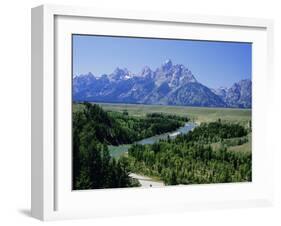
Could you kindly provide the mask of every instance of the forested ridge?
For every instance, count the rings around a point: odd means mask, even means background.
[[[224,139],[229,140],[229,138],[236,138],[243,141],[248,132],[245,128],[237,124],[227,124],[219,121],[206,124],[202,124],[187,134],[178,136],[175,140],[161,141],[151,145],[142,145],[134,144],[129,150],[130,166],[132,170],[139,173],[156,177],[164,181],[166,185],[185,184],[218,183],[236,182],[251,181],[252,176],[251,163],[251,152],[234,152],[228,151],[226,143]],[[213,150],[211,143],[221,141],[221,147],[217,150]]]
[[[176,137],[176,142],[195,142],[205,144],[212,143],[225,140],[226,139],[242,137],[246,136],[248,132],[244,127],[238,124],[222,123],[219,119],[217,122],[203,123],[201,123],[199,127],[197,127],[191,132],[187,134],[180,136]]]
[[[126,111],[122,113],[114,112],[106,112],[97,104],[84,103],[81,111],[73,112],[73,189],[82,189],[105,188],[139,186],[138,181],[129,177],[128,165],[128,161],[125,157],[118,160],[110,157],[107,145],[129,144],[144,138],[171,131],[175,130],[184,124],[189,118],[158,113],[148,114],[144,117],[130,117]]]

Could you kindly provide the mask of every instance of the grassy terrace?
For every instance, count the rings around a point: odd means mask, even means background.
[[[148,113],[158,112],[161,113],[173,114],[183,116],[187,116],[197,123],[205,122],[209,122],[218,120],[219,118],[223,121],[227,121],[239,123],[242,125],[247,125],[247,124],[251,118],[251,109],[214,108],[198,107],[174,106],[151,105],[135,104],[121,104],[101,103],[97,103],[101,105],[104,110],[110,111],[114,111],[123,112],[124,110],[128,111],[129,115],[136,116],[143,116]],[[78,104],[74,104],[74,111],[79,110],[82,106]]]

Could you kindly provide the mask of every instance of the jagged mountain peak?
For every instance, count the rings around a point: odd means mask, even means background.
[[[150,67],[148,66],[144,66],[142,70],[141,71],[139,76],[142,77],[148,77],[152,78],[154,73]]]
[[[109,76],[110,79],[117,81],[125,79],[128,79],[132,77],[132,73],[130,72],[129,71],[127,68],[121,68],[117,67]]]
[[[171,60],[172,59],[168,59],[162,64],[161,69],[164,71],[170,70],[172,68],[173,64]]]
[[[187,83],[192,82],[197,82],[196,78],[195,77],[191,71],[183,65],[181,64],[173,64],[171,60],[167,60],[160,68],[156,69],[156,73],[155,78],[156,76],[156,82],[157,86],[161,86],[164,83],[168,83],[169,87],[174,88]]]
[[[80,83],[85,85],[89,84],[97,79],[96,78],[90,71],[89,73],[85,74],[81,74],[77,76],[76,75],[73,79],[74,83]]]
[[[91,76],[95,76],[90,72],[86,75]]]
[[[82,74],[75,76],[76,78],[81,77],[96,77],[91,73],[93,72],[89,72],[85,74]]]
[[[127,68],[123,68],[117,67],[110,75],[110,76],[121,75],[128,74],[129,72]]]
[[[221,98],[229,107],[250,108],[252,107],[252,81],[249,79],[244,79],[234,83],[231,87],[227,88],[221,87],[215,90],[214,93],[221,97]]]
[[[253,82],[249,79],[244,79],[239,81],[238,82],[238,83],[240,86],[245,85],[251,85],[252,83]]]
[[[128,73],[129,72],[127,68],[122,68],[118,67],[112,72],[115,73]]]
[[[74,77],[73,80],[73,98],[77,101],[90,101],[124,103],[161,104],[193,106],[218,107],[228,107],[251,108],[251,88],[252,84],[250,79],[245,79],[238,81],[228,88],[222,87],[218,89],[211,89],[198,82],[191,70],[182,64],[174,64],[169,58],[154,71],[148,66],[143,67],[141,71],[137,74],[133,74],[126,68],[117,67],[111,74],[106,74],[96,77],[91,73]]]

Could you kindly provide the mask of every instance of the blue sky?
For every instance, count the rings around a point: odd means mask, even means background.
[[[184,40],[153,39],[116,37],[81,35],[73,35],[73,75],[85,74],[91,72],[97,76],[104,74],[109,74],[114,71],[116,67],[125,68],[134,73],[140,72],[143,67],[147,65],[154,70],[162,64],[168,59],[172,60],[173,64],[182,64],[189,68],[193,73],[198,81],[211,88],[217,88],[221,86],[230,87],[233,83],[242,79],[251,78],[252,64],[252,45],[249,43],[219,42]]]

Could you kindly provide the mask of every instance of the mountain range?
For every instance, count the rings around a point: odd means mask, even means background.
[[[126,69],[117,68],[110,74],[104,74],[100,76],[96,76],[91,73],[79,75],[73,78],[73,100],[77,102],[87,101],[92,102],[128,103],[150,104],[169,105],[212,107],[252,108],[252,82],[248,79],[238,81],[228,88],[223,88],[213,89],[204,85],[197,80],[191,70],[181,64],[173,64],[171,60],[167,60],[159,67],[154,71],[147,66],[142,69],[140,73],[136,74],[132,73]]]

